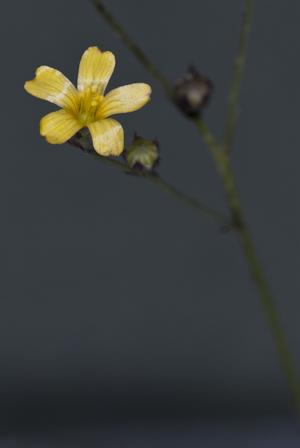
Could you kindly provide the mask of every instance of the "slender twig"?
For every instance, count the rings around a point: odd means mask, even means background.
[[[125,31],[112,15],[105,7],[100,0],[90,0],[108,23],[114,30],[121,39],[129,49],[133,52],[136,57],[141,63],[153,76],[165,91],[170,99],[174,101],[174,91],[172,87],[165,78],[159,71],[151,62],[142,50],[137,46],[133,40]]]
[[[130,174],[136,174],[129,166],[123,163],[109,157],[103,156],[99,154],[95,151],[93,149],[87,150],[87,148],[84,152],[94,158],[101,161],[106,164]]]
[[[298,373],[291,354],[279,316],[275,302],[271,294],[263,273],[263,271],[253,245],[250,234],[244,219],[228,157],[224,152],[218,159],[218,165],[221,176],[230,208],[233,222],[249,266],[252,277],[257,289],[270,327],[285,376],[295,411],[300,417],[300,390]]]
[[[169,98],[178,109],[178,105],[175,96],[173,87],[150,60],[140,48],[136,44],[133,40],[116,20],[103,4],[102,0],[89,0],[96,8],[111,27],[117,34],[123,42],[132,52],[149,73],[151,73],[154,78],[163,89]],[[202,134],[202,128],[205,128],[207,132],[205,132],[213,137],[213,135],[208,126],[200,115],[192,116],[184,115],[192,120]],[[201,122],[202,126],[198,126],[199,122]]]
[[[224,134],[224,150],[228,155],[231,151],[236,127],[237,111],[237,105],[241,86],[241,82],[245,64],[247,45],[250,29],[254,0],[246,0],[241,31],[238,48],[235,60],[233,77],[229,94],[228,100],[227,115]]]
[[[235,113],[246,53],[246,45],[249,32],[252,14],[253,0],[246,0],[246,5],[240,42],[229,101],[225,140],[225,152],[221,147],[200,114],[191,118],[208,146],[214,159],[222,181],[227,201],[231,212],[234,228],[237,232],[255,284],[261,300],[263,308],[267,317],[285,375],[296,413],[300,416],[300,392],[298,376],[275,304],[267,284],[244,219],[228,157],[228,153],[232,143],[235,129]],[[112,27],[119,35],[124,42],[133,52],[140,61],[165,90],[171,100],[176,103],[173,93],[173,89],[160,73],[115,20],[99,0],[90,0],[97,8]],[[174,194],[175,189],[165,184],[161,179],[159,183],[156,179],[156,184],[161,187],[165,185],[163,189],[181,201],[180,195]],[[182,202],[189,203],[189,199]],[[149,180],[154,181],[154,177]]]
[[[191,118],[196,126],[200,132],[210,151],[214,159],[218,166],[218,161],[221,156],[222,158],[222,153],[223,153],[222,149],[207,125],[203,119],[201,115],[196,115],[191,117]]]
[[[148,173],[145,177],[160,188],[165,192],[180,201],[218,222],[224,226],[224,229],[234,228],[233,224],[230,221],[214,211],[191,198],[181,192],[163,180],[160,176],[155,173]]]
[[[253,245],[243,214],[230,165],[228,155],[224,153],[216,140],[199,116],[194,118],[195,122],[202,134],[205,141],[210,148],[223,183],[224,189],[231,213],[232,221],[235,225],[234,229],[236,230],[251,272],[252,277],[257,289],[273,336],[289,389],[295,411],[300,417],[300,389],[297,371],[286,339],[276,306],[264,276],[263,271]]]
[[[270,326],[273,337],[286,380],[295,412],[300,418],[300,391],[298,373],[294,363],[292,354],[289,347],[278,312],[265,280],[260,264],[254,249],[248,230],[245,227],[238,232],[240,241],[246,254],[251,271],[257,288],[260,294],[262,304]]]
[[[251,274],[260,296],[262,305],[272,332],[278,353],[285,375],[292,399],[293,405],[296,411],[300,416],[300,391],[297,372],[283,329],[276,306],[266,281],[252,242],[250,234],[247,228],[238,197],[237,191],[227,155],[222,152],[220,147],[217,147],[217,143],[204,127],[205,140],[215,147],[214,154],[217,166],[222,179],[226,195],[232,215],[232,221],[229,220],[184,194],[166,182],[156,173],[150,172],[140,176],[145,178],[176,199],[204,214],[223,225],[226,228],[236,230],[250,268]],[[105,157],[98,154],[94,151],[86,151],[95,158],[114,167],[137,176],[137,173],[127,165],[116,160]],[[204,125],[200,120],[199,125]]]
[[[146,172],[143,174],[139,174],[134,170],[127,165],[114,159],[107,157],[102,156],[97,153],[93,150],[85,150],[84,152],[90,155],[94,158],[99,160],[109,165],[140,178],[144,178],[148,180],[157,186],[175,199],[185,204],[198,211],[217,222],[218,222],[226,229],[233,229],[234,227],[231,221],[225,217],[195,200],[186,195],[162,179],[157,173],[153,172]]]

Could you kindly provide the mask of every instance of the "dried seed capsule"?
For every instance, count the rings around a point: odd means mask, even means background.
[[[178,80],[175,84],[175,95],[176,101],[179,107],[188,115],[195,115],[199,113],[203,107],[207,105],[211,95],[212,91],[212,84],[209,79],[202,77],[196,70],[192,65],[188,70],[185,76],[182,80]]]

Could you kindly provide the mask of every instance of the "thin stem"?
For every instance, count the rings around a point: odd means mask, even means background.
[[[137,58],[146,69],[147,71],[151,73],[156,80],[161,86],[165,91],[170,99],[174,101],[174,92],[172,87],[165,78],[159,71],[151,62],[144,53],[135,43],[133,40],[125,31],[106,8],[100,0],[90,0],[108,23],[115,31],[128,48],[132,51]]]
[[[177,200],[191,207],[228,228],[236,230],[249,266],[252,277],[259,293],[260,299],[270,327],[290,392],[296,413],[300,416],[300,391],[297,372],[293,360],[283,329],[276,306],[264,277],[262,269],[254,248],[242,211],[228,157],[223,153],[211,134],[204,128],[205,141],[210,143],[214,148],[214,155],[223,184],[230,209],[232,217],[231,221],[181,192],[166,182],[157,173],[146,173],[140,176],[126,164],[110,158],[99,155],[93,150],[85,152],[97,159],[107,164],[130,174],[147,179]],[[199,120],[198,124],[202,127],[204,123]]]
[[[227,113],[224,136],[224,151],[228,154],[231,152],[236,126],[237,105],[241,86],[241,82],[245,64],[247,45],[250,29],[254,0],[246,0],[240,37],[234,67],[234,71],[229,95]]]
[[[230,209],[235,230],[236,230],[251,272],[252,277],[258,291],[276,346],[277,350],[284,372],[291,396],[295,411],[300,417],[300,389],[297,371],[282,327],[276,306],[264,277],[263,271],[253,245],[243,214],[228,157],[222,150],[215,138],[200,116],[195,116],[194,121],[210,149],[221,177],[227,200]]]
[[[173,87],[160,72],[149,59],[141,49],[137,46],[133,40],[116,20],[103,4],[101,0],[90,0],[91,2],[102,15],[107,22],[118,35],[126,46],[131,50],[136,57],[146,69],[154,78],[163,89],[169,98],[177,108],[178,106],[175,96]],[[190,116],[184,115],[189,118],[193,121],[202,133],[201,127],[197,126],[197,119],[201,121],[203,127],[214,139],[213,135],[204,121],[202,117],[196,115],[196,121],[194,116]]]
[[[271,295],[247,228],[243,215],[228,158],[234,135],[236,120],[235,112],[239,93],[246,52],[246,46],[249,33],[254,0],[246,0],[246,5],[241,36],[236,60],[233,80],[229,98],[225,136],[224,141],[225,151],[220,147],[213,134],[200,115],[191,118],[194,123],[199,130],[208,146],[214,159],[222,181],[226,197],[232,216],[234,228],[237,232],[255,284],[270,326],[292,398],[295,410],[299,417],[300,413],[300,393],[298,376],[285,336],[274,301]],[[163,88],[171,100],[176,104],[172,86],[166,80],[116,21],[99,0],[90,0],[129,48]],[[176,190],[158,177],[148,175],[148,179],[180,201],[192,206],[202,212],[206,208]],[[207,216],[213,217],[216,212],[209,212]]]
[[[224,228],[234,228],[230,221],[214,211],[204,206],[198,202],[184,194],[163,180],[160,176],[155,173],[148,173],[145,177],[168,194],[172,196],[176,199],[191,207],[218,222],[224,226]]]
[[[222,158],[222,149],[207,125],[203,119],[201,115],[196,115],[191,117],[196,127],[197,127],[210,150],[213,157],[218,166],[219,166],[219,162],[218,161],[221,156]]]
[[[135,171],[125,164],[114,159],[107,157],[102,156],[92,150],[83,151],[90,155],[94,158],[99,160],[107,164],[123,171],[139,177],[145,178],[171,196],[175,199],[196,210],[208,217],[221,224],[226,229],[233,229],[234,227],[231,221],[225,217],[211,209],[203,205],[197,201],[191,198],[175,188],[162,179],[157,173],[151,172],[145,173],[140,175]]]
[[[96,159],[101,161],[106,164],[110,166],[112,166],[127,173],[132,174],[136,174],[129,166],[123,163],[109,157],[102,156],[92,149],[88,150],[83,150],[85,153]]]
[[[284,374],[287,382],[294,409],[299,418],[300,414],[300,392],[298,374],[293,359],[279,316],[278,312],[274,303],[267,284],[263,275],[261,267],[253,246],[248,230],[245,227],[238,232],[240,241],[242,245],[245,254],[246,254],[251,271],[262,300],[261,301],[271,329],[279,357],[284,370]]]
[[[275,303],[273,299],[263,273],[263,271],[253,245],[243,214],[240,204],[228,156],[223,152],[218,158],[218,166],[225,190],[228,203],[231,211],[232,219],[249,266],[252,277],[255,284],[273,336],[277,350],[289,389],[295,411],[300,417],[300,389],[298,375],[284,332]]]

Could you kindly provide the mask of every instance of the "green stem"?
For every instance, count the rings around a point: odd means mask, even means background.
[[[247,228],[243,215],[228,158],[234,135],[236,120],[235,114],[245,59],[247,39],[249,34],[252,12],[253,0],[246,0],[246,5],[241,36],[236,60],[233,80],[229,98],[226,128],[224,141],[225,152],[220,146],[212,133],[200,115],[191,118],[210,149],[220,175],[224,188],[226,197],[232,216],[234,227],[237,232],[255,284],[268,320],[291,395],[295,410],[299,417],[300,413],[300,392],[297,372],[289,349],[274,301],[271,295]],[[173,88],[153,65],[140,49],[115,20],[99,0],[90,0],[138,59],[153,76],[165,91],[171,100],[176,104]],[[202,212],[206,208],[179,192],[159,178],[148,175],[148,179],[180,201],[192,206]],[[216,212],[208,212],[208,216],[213,217]]]
[[[234,226],[230,220],[211,209],[203,205],[197,201],[191,198],[175,188],[162,179],[157,173],[153,172],[147,172],[141,175],[137,174],[137,172],[132,169],[127,165],[114,159],[107,157],[102,156],[97,153],[93,150],[85,150],[86,153],[92,156],[92,157],[118,169],[136,176],[136,177],[140,177],[145,178],[171,196],[175,199],[196,210],[208,217],[219,223],[227,229],[233,229]]]
[[[106,9],[101,0],[89,0],[96,8],[107,22],[118,35],[126,46],[131,50],[136,57],[149,73],[151,73],[154,78],[163,89],[169,98],[177,108],[178,106],[174,93],[174,88],[153,64],[141,49],[137,46],[133,40],[125,31],[108,10]],[[205,123],[202,117],[197,116],[196,119],[192,116],[184,116],[190,118],[193,123],[194,121],[197,127],[197,119],[201,121],[203,127],[205,127],[208,133],[212,134],[208,127]]]
[[[298,375],[284,332],[275,303],[270,292],[263,273],[259,260],[257,256],[248,230],[244,219],[232,173],[227,155],[223,153],[219,160],[219,166],[228,202],[231,210],[232,218],[234,224],[251,272],[252,277],[260,296],[262,305],[268,320],[277,350],[289,389],[295,411],[300,417],[300,391]]]
[[[87,150],[87,149],[83,151],[95,159],[99,160],[108,165],[123,171],[130,174],[135,174],[131,168],[127,165],[123,163],[109,157],[103,156],[99,154],[95,151],[93,149]]]
[[[207,125],[203,119],[201,115],[196,115],[191,117],[191,118],[195,125],[201,133],[202,137],[209,148],[214,159],[217,164],[217,166],[219,166],[219,162],[218,161],[221,156],[222,158],[222,151],[217,141]]]
[[[121,39],[125,44],[133,53],[136,57],[146,69],[147,71],[151,73],[156,80],[161,86],[165,91],[170,99],[174,101],[174,92],[172,87],[165,78],[151,62],[144,53],[135,43],[133,40],[125,31],[106,8],[100,0],[90,0],[108,23],[114,30]]]
[[[300,417],[300,389],[297,371],[282,327],[277,309],[267,284],[258,258],[255,251],[243,214],[228,157],[222,150],[215,138],[200,116],[196,116],[194,121],[211,151],[221,178],[232,217],[232,221],[236,230],[251,272],[252,277],[258,291],[275,343],[289,389],[295,411]]]
[[[228,155],[231,151],[236,127],[236,118],[237,104],[241,86],[241,82],[245,64],[247,44],[249,35],[253,8],[254,0],[246,0],[244,10],[242,27],[239,42],[236,58],[235,60],[233,77],[228,100],[227,116],[224,135],[224,150]]]
[[[163,180],[160,176],[155,173],[149,173],[145,175],[147,179],[160,188],[166,193],[185,204],[218,222],[224,226],[224,228],[234,228],[230,221],[214,211],[204,206],[198,202],[184,194]]]

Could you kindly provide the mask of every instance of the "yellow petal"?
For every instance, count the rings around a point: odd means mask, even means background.
[[[78,76],[78,89],[79,93],[84,91],[87,88],[91,89],[95,93],[103,96],[105,89],[114,70],[115,64],[115,56],[111,52],[107,51],[102,53],[98,47],[91,47],[86,50],[81,59]]]
[[[146,84],[142,83],[138,83],[117,88],[109,92],[105,97],[98,110],[96,115],[96,119],[105,118],[111,115],[116,114],[130,112],[140,109],[143,106],[150,100],[151,90],[150,86]]]
[[[54,144],[61,144],[65,142],[71,138],[74,134],[80,130],[84,126],[78,121],[77,121],[71,113],[64,109],[51,113],[42,118],[40,125],[40,134],[46,137],[47,142]]]
[[[95,151],[101,155],[106,156],[112,155],[117,156],[123,151],[124,147],[124,135],[122,126],[116,120],[112,119],[105,119],[87,125],[90,131],[93,141]]]
[[[34,96],[51,102],[63,108],[71,109],[76,114],[78,113],[79,103],[79,96],[77,91],[73,84],[59,71],[46,66],[40,66],[36,72],[36,76],[33,80],[25,82],[25,89]]]

